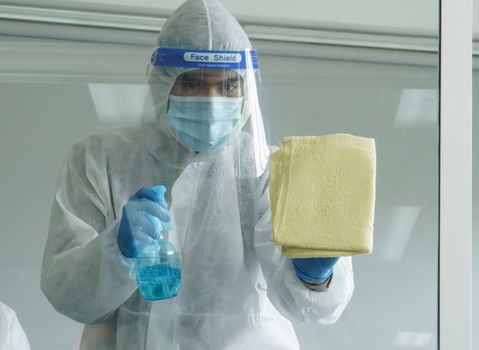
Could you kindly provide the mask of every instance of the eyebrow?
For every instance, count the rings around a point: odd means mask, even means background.
[[[223,81],[228,82],[235,82],[240,81],[241,83],[242,79],[239,77],[241,76],[237,76],[229,78]]]
[[[195,81],[199,81],[202,80],[198,77],[194,75],[186,73],[186,74],[181,75],[179,78],[180,81],[186,80],[191,81],[191,80]]]

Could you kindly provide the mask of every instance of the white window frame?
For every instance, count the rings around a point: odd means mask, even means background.
[[[439,277],[439,350],[472,350],[472,268],[471,264],[472,226],[472,45],[473,41],[472,12],[472,0],[441,0],[440,51],[440,220]]]

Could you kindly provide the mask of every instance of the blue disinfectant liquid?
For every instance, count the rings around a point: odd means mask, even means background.
[[[179,269],[170,267],[166,264],[159,264],[153,265],[139,267],[137,271],[137,282],[139,290],[145,299],[150,300],[161,300],[175,297],[179,291],[181,278],[180,271]]]

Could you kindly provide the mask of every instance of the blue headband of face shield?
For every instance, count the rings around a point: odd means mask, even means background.
[[[151,66],[177,67],[181,67],[193,69],[231,69],[235,70],[258,69],[259,67],[256,51],[251,49],[246,49],[242,51],[201,50],[180,49],[166,48],[158,48],[152,53],[151,62]]]

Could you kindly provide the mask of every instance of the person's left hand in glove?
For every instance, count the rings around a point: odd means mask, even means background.
[[[336,264],[340,257],[331,257],[323,258],[320,257],[316,258],[293,258],[293,264],[296,274],[303,282],[315,284],[325,282],[332,274],[334,265]]]

